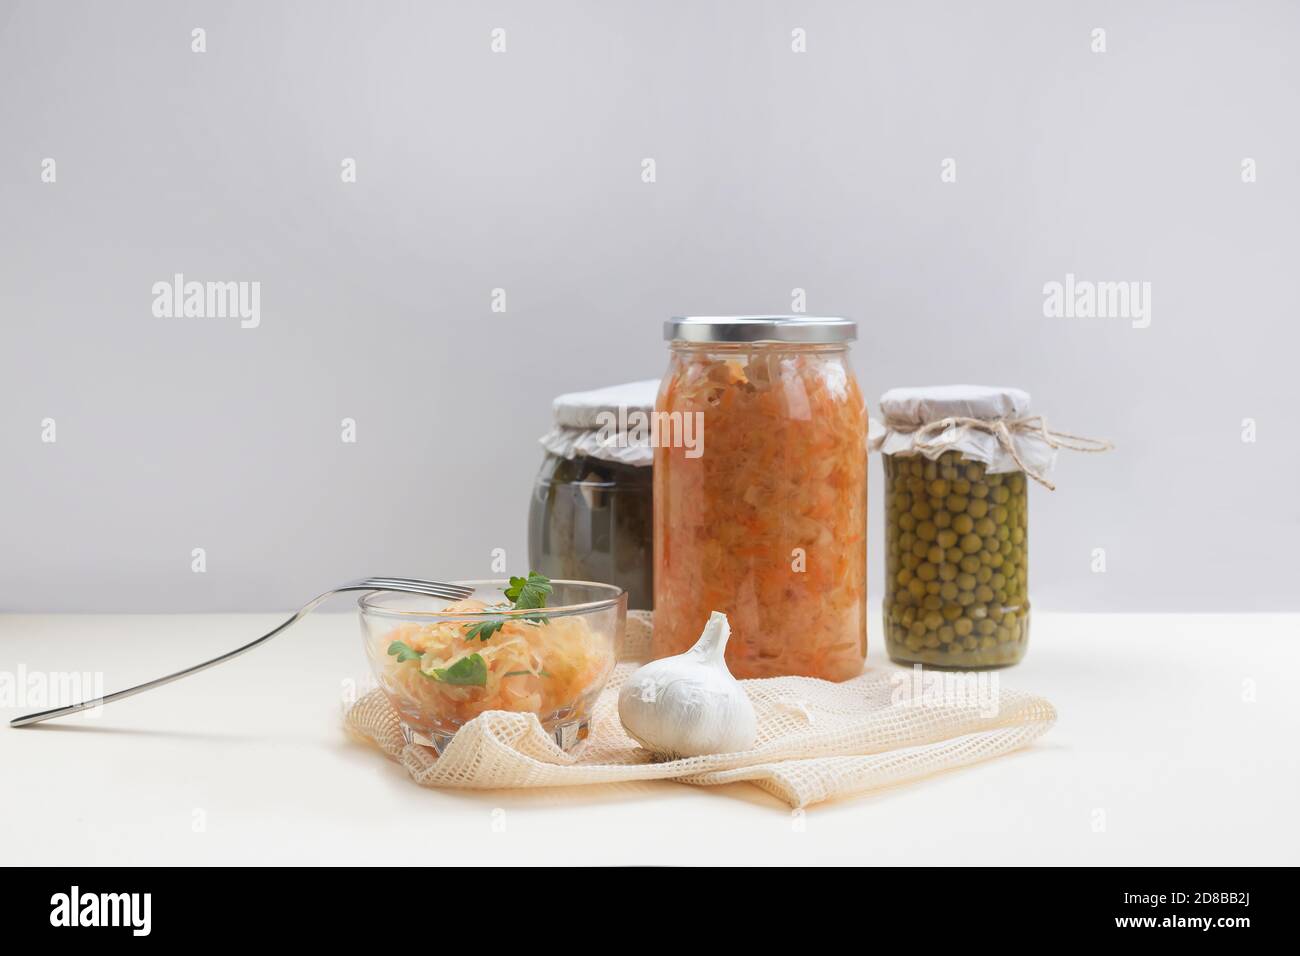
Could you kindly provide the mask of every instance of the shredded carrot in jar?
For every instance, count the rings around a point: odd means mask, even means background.
[[[712,611],[725,611],[733,627],[725,658],[733,674],[743,678],[797,674],[841,681],[860,673],[866,650],[866,411],[843,347],[764,344],[745,346],[677,346],[655,410],[660,413],[703,414],[702,451],[694,458],[661,435],[655,454],[655,614],[652,649],[656,658],[681,653],[693,644]]]

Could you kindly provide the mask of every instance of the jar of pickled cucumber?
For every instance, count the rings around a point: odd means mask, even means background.
[[[894,662],[961,668],[983,668],[1017,664],[1026,652],[1029,629],[1027,501],[1030,479],[1051,488],[1048,478],[1059,447],[1083,451],[1107,450],[1107,442],[1050,432],[1041,417],[1029,415],[1030,396],[1020,389],[973,386],[891,389],[880,398],[884,430],[873,431],[872,448],[882,452],[884,472],[886,575],[883,609],[886,648]]]
[[[659,380],[646,380],[596,390],[559,395],[553,402],[554,427],[539,440],[546,452],[531,493],[528,532],[529,567],[551,578],[599,582],[623,587],[628,593],[628,609],[649,611],[653,606],[653,451],[645,425],[653,411]]]

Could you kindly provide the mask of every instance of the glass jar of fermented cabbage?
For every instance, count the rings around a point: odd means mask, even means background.
[[[654,449],[655,618],[651,650],[655,658],[682,653],[694,644],[712,611],[727,613],[732,630],[725,654],[731,672],[742,679],[801,674],[839,682],[860,674],[866,649],[866,411],[847,353],[856,325],[846,319],[793,317],[675,318],[665,328],[672,355],[655,410],[663,425]]]
[[[1030,608],[1027,592],[1027,481],[1024,472],[991,473],[983,462],[968,460],[958,451],[947,451],[933,461],[921,455],[884,455],[886,518],[886,584],[884,602],[885,640],[893,661],[963,668],[995,667],[1017,663],[1026,651]]]

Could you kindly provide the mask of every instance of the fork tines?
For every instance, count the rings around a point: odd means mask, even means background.
[[[367,586],[372,585],[378,589],[395,589],[414,592],[452,600],[459,600],[467,598],[474,593],[474,589],[466,586],[395,577],[373,577],[364,579],[361,583]]]

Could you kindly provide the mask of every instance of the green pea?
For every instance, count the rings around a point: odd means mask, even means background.
[[[895,659],[967,667],[1014,663],[1022,656],[1028,627],[1026,548],[1027,483],[1021,473],[987,474],[983,463],[964,461],[959,453],[949,452],[936,459],[885,457],[886,553],[885,637],[890,653]]]

